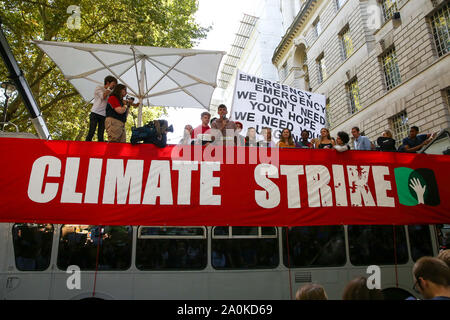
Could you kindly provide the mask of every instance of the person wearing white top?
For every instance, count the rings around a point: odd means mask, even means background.
[[[263,136],[263,140],[259,141],[258,144],[259,147],[266,147],[275,148],[276,146],[276,145],[272,139],[272,129],[268,127],[263,127],[261,131],[261,135]]]
[[[184,130],[183,137],[179,142],[180,145],[191,145],[194,140],[192,137],[193,133],[193,127],[189,124],[185,126]]]
[[[337,144],[332,147],[339,152],[342,152],[350,150],[350,146],[348,145],[349,139],[350,141],[349,135],[345,132],[342,131],[337,133],[336,143]]]
[[[107,76],[104,80],[104,86],[96,86],[94,93],[94,100],[90,115],[89,127],[89,131],[85,141],[91,141],[97,128],[97,137],[99,142],[103,142],[104,140],[105,123],[106,113],[106,107],[108,98],[110,94],[114,88],[117,84],[117,79],[112,76]]]

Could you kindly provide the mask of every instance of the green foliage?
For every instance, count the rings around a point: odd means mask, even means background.
[[[24,73],[46,121],[53,139],[74,140],[84,140],[87,133],[89,116],[91,105],[87,105],[69,82],[65,80],[61,72],[49,58],[36,46],[29,41],[33,40],[45,40],[113,44],[131,44],[147,46],[189,48],[193,46],[196,40],[203,38],[208,30],[197,25],[192,18],[197,9],[197,0],[116,0],[112,1],[80,0],[0,0],[0,17],[3,23],[3,28],[14,55]],[[17,124],[21,131],[35,132],[28,114],[20,98],[10,100],[7,116],[7,120]],[[68,29],[67,20],[71,14],[66,11],[70,5],[79,5],[81,10],[81,29]],[[163,108],[144,108],[143,124],[165,112]],[[6,80],[8,73],[2,61],[0,61],[0,81]]]

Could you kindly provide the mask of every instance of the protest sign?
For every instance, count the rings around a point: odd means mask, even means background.
[[[301,131],[305,129],[310,132],[310,138],[314,138],[320,136],[320,129],[326,126],[326,117],[325,96],[290,87],[286,85],[264,79],[243,73],[238,70],[234,95],[231,119],[243,123],[243,129],[242,134],[246,134],[248,127],[254,127],[258,133],[261,133],[261,127],[272,127],[274,137],[278,139],[283,128],[288,128],[292,133],[293,137],[296,142],[300,140]]]

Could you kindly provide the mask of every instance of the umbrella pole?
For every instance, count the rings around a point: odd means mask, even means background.
[[[142,59],[141,63],[140,78],[139,80],[139,77],[137,73],[137,66],[135,62],[136,69],[136,73],[139,87],[139,93],[140,99],[139,98],[138,118],[138,126],[141,127],[142,125],[143,102],[144,82],[146,80],[146,76],[145,59]]]
[[[138,107],[138,122],[137,126],[140,127],[142,127],[142,115],[143,105],[141,100]]]

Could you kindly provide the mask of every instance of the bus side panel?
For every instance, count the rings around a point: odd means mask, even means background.
[[[5,230],[7,238],[7,247],[6,251],[7,253],[6,266],[7,270],[6,279],[6,285],[4,298],[10,300],[23,299],[44,300],[49,299],[50,295],[51,281],[52,276],[51,263],[46,270],[40,271],[23,271],[19,270],[16,264],[15,254],[12,233],[13,224],[8,224]]]
[[[4,300],[5,299],[7,280],[7,263],[8,257],[7,259],[8,238],[8,234],[7,229],[8,231],[9,224],[5,223],[0,223],[0,300]]]
[[[204,300],[212,298],[208,294],[207,286],[208,280],[208,273],[205,271],[169,271],[163,272],[153,271],[137,271],[137,273],[134,281],[135,299],[166,299],[170,300],[185,299],[202,299]]]
[[[134,271],[132,267],[125,270],[100,270],[96,273],[95,269],[85,270],[80,266],[76,264],[71,264],[67,269],[63,269],[58,263],[62,234],[64,233],[62,230],[63,225],[57,225],[55,233],[55,237],[53,255],[53,277],[51,295],[51,299],[68,300],[78,300],[94,298],[106,300],[125,299],[133,299],[132,279]],[[98,249],[94,248],[96,254]],[[69,255],[75,254],[72,251]],[[95,259],[95,256],[89,257]],[[82,254],[86,255],[87,251]],[[97,266],[101,269],[101,265]]]
[[[74,272],[68,273],[63,270],[57,270],[54,274],[54,279],[52,287],[52,299],[73,300],[78,300],[91,298],[95,298],[107,300],[126,299],[133,299],[132,280],[132,271],[98,271],[96,276],[94,271],[81,271],[79,274],[80,280],[79,287],[75,287]]]
[[[286,297],[282,294],[289,281],[288,276],[278,269],[265,270],[244,270],[240,271],[236,270],[225,271],[217,270],[209,275],[209,294],[208,299],[213,299],[236,300],[242,299],[261,300],[281,299]]]

